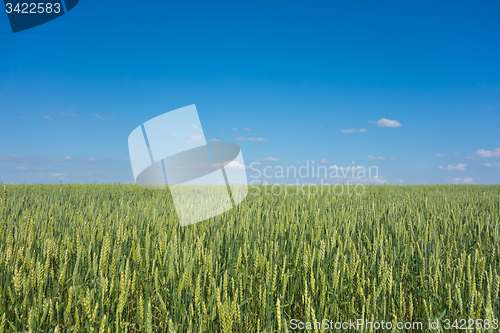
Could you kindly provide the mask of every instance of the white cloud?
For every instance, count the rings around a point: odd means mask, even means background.
[[[64,159],[68,159],[68,160],[72,159],[71,156],[65,156]]]
[[[249,131],[252,129],[246,128],[244,128],[244,130]]]
[[[253,141],[259,141],[257,142],[267,141],[267,139],[261,137],[253,138],[245,138],[239,137],[235,139],[238,141],[244,140]]]
[[[366,132],[367,130],[363,128],[361,129],[342,129],[341,132],[345,134],[353,133],[358,132]]]
[[[191,136],[190,139],[186,141],[186,143],[199,142],[203,140],[204,136],[199,134],[195,134]]]
[[[47,163],[65,161],[70,160],[66,157],[59,157],[39,158],[35,158],[26,156],[12,155],[0,155],[0,161],[5,162],[12,163],[33,164]]]
[[[95,158],[89,158],[88,161],[97,161],[97,159]]]
[[[459,156],[461,154],[459,152],[455,152],[453,153],[455,156]]]
[[[322,163],[328,163],[328,161],[324,158],[319,162]]]
[[[500,163],[484,163],[481,165],[488,167],[496,167],[500,169]]]
[[[68,111],[64,112],[59,112],[60,115],[64,116],[77,117],[78,115],[73,112],[73,108],[70,108]]]
[[[359,181],[362,183],[377,184],[384,184],[388,183],[388,180],[382,177],[372,177],[370,178],[363,178]]]
[[[231,129],[236,130],[238,129],[235,127]]]
[[[63,178],[64,180],[67,175],[63,173],[54,173],[50,175],[52,176],[50,177],[57,177],[57,178],[62,180]]]
[[[392,160],[396,160],[398,159],[391,156],[389,159]]]
[[[476,151],[474,155],[479,157],[486,158],[492,158],[490,157],[500,158],[500,148],[496,148],[496,149],[489,151],[491,150],[487,150],[481,149]]]
[[[264,161],[278,161],[278,159],[273,157],[268,157],[260,160]]]
[[[349,184],[368,184],[379,185],[388,183],[390,182],[386,179],[382,177],[364,177],[366,178],[360,177],[343,177],[334,180],[330,183],[335,184],[344,184],[345,182],[349,182]]]
[[[239,162],[234,160],[225,166],[225,168],[232,169],[244,169],[247,167]]]
[[[435,154],[436,157],[446,157],[446,154]]]
[[[370,155],[369,155],[364,158],[369,159],[373,159],[373,160],[377,159],[380,160],[384,160],[387,158],[383,157],[380,157],[382,156],[377,157]]]
[[[212,139],[206,140],[209,142],[219,142],[222,140],[214,138]]]
[[[21,166],[23,167],[17,167],[15,168],[21,170],[25,170],[28,168]]]
[[[194,129],[197,129],[197,125],[194,124],[190,126]]]
[[[382,118],[377,121],[368,121],[380,127],[397,128],[402,126],[401,123],[395,120],[385,119],[387,118]]]
[[[373,177],[361,178],[357,177],[359,178],[350,178],[350,182],[354,184],[356,183],[360,183],[364,184],[368,183],[369,184],[384,184],[388,183],[388,180],[382,177]]]
[[[44,119],[50,120],[51,118],[49,116],[45,116]]]
[[[458,183],[467,184],[474,184],[474,179],[469,177],[465,178],[459,178],[457,177],[452,179],[452,182],[458,184]]]
[[[96,113],[93,113],[94,117],[95,117],[102,120],[111,119],[115,118],[113,117],[106,117]]]
[[[466,164],[457,164],[456,166],[452,165],[449,165],[445,167],[443,166],[439,166],[439,169],[451,171],[465,171],[467,166]]]

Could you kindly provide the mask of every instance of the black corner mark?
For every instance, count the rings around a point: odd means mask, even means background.
[[[65,14],[62,0],[35,0],[25,0],[21,1],[17,0],[4,0],[5,7],[11,26],[13,33],[29,29],[57,18]],[[79,1],[80,0],[65,0],[66,10],[68,11],[74,8]]]

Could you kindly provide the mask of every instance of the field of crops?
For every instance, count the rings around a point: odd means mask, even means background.
[[[258,196],[253,188],[246,199],[235,209],[207,221],[180,228],[170,194],[164,190],[147,190],[129,185],[7,185],[2,196],[0,212],[0,332],[273,332],[290,330],[290,319],[315,322],[326,318],[335,322],[362,318],[389,322],[479,318],[492,321],[500,315],[500,186],[454,185],[421,186],[367,186],[363,196],[333,195],[312,188],[312,194],[266,196],[262,187]]]

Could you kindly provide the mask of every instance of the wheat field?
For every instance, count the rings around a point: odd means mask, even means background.
[[[498,320],[500,305],[500,186],[459,185],[391,186],[367,186],[364,195],[332,195],[317,188],[300,195],[265,195],[265,187],[251,188],[248,197],[234,209],[209,220],[181,228],[168,190],[147,190],[131,185],[7,185],[3,187],[0,215],[0,332],[291,332],[290,321],[316,322],[326,318],[335,322],[359,318],[392,322],[418,320],[423,322],[462,319]]]

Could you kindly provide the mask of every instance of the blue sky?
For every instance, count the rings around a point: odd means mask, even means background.
[[[133,176],[128,157],[127,138],[131,131],[143,122],[168,111],[195,103],[206,138],[239,143],[246,165],[259,161],[259,168],[306,164],[308,160],[324,166],[378,166],[379,177],[366,182],[396,184],[500,183],[500,3],[496,1],[472,2],[457,1],[433,2],[414,1],[364,2],[305,1],[189,2],[83,1],[65,16],[32,29],[12,35],[6,13],[0,15],[0,180],[6,183],[69,182],[132,182]],[[254,172],[248,168],[249,181]]]

